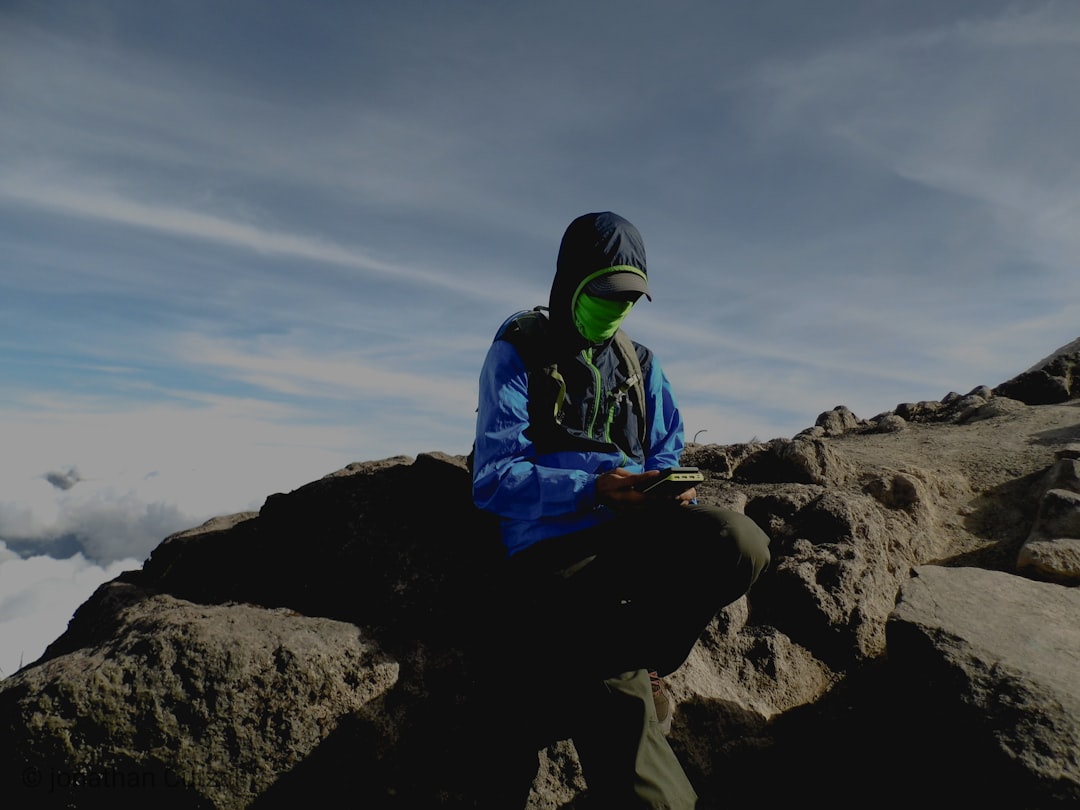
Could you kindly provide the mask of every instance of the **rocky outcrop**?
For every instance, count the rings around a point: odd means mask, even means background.
[[[1074,806],[1080,799],[1077,606],[1075,542],[1080,535],[1080,400],[1028,404],[1016,387],[983,387],[934,402],[907,403],[866,421],[839,405],[796,438],[729,446],[690,445],[683,460],[708,472],[699,499],[743,511],[771,535],[774,563],[750,594],[721,612],[670,684],[677,711],[670,740],[706,803],[822,802],[852,808],[883,797],[938,806],[961,802],[1033,808]],[[342,793],[359,807],[468,807],[470,782],[493,745],[471,709],[485,664],[516,628],[500,610],[501,551],[493,519],[472,508],[463,457],[435,453],[356,464],[287,494],[271,495],[259,513],[226,517],[165,539],[143,566],[100,588],[41,659],[0,683],[3,795],[34,806],[272,807],[336,802]],[[551,739],[542,750],[529,808],[574,808],[584,786],[572,741]],[[1049,364],[1062,380],[1070,352],[1063,350]]]
[[[1043,493],[1035,522],[1028,537],[1019,552],[1017,564],[1020,569],[1031,576],[1072,585],[1080,584],[1080,460],[1080,445],[1071,445],[1058,452],[1059,459],[1042,481]]]
[[[999,385],[995,390],[995,394],[1024,402],[1031,405],[1065,402],[1080,396],[1080,376],[1077,372],[1080,365],[1080,338],[1056,351],[1016,377]]]

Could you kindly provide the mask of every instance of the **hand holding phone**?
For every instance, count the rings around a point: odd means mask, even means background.
[[[697,467],[675,467],[660,471],[660,475],[643,482],[635,488],[640,492],[650,498],[675,498],[704,480],[704,476]]]

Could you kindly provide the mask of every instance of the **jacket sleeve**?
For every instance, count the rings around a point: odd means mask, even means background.
[[[477,507],[511,519],[526,520],[585,511],[595,506],[595,472],[569,467],[544,466],[536,462],[536,450],[524,433],[529,424],[528,407],[528,376],[523,362],[515,349],[507,341],[495,340],[488,352],[480,378],[474,462],[473,497]]]
[[[684,444],[684,434],[683,423],[671,386],[654,354],[645,375],[647,398],[646,405],[649,416],[649,429],[648,433],[649,449],[645,464],[645,470],[662,469],[680,465]]]

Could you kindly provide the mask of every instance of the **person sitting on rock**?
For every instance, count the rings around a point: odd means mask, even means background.
[[[697,503],[693,487],[659,500],[639,490],[668,468],[677,467],[684,447],[683,424],[671,387],[652,351],[626,337],[619,325],[642,296],[650,299],[643,238],[629,221],[611,212],[585,214],[571,222],[562,239],[546,317],[539,309],[511,316],[499,330],[483,364],[472,466],[475,505],[498,516],[507,554],[505,604],[492,606],[506,618],[504,666],[491,720],[497,761],[488,770],[501,807],[522,806],[537,765],[537,748],[564,735],[573,739],[592,801],[602,807],[692,808],[697,795],[665,738],[654,695],[655,686],[684,662],[702,631],[721,607],[743,596],[769,563],[768,537],[751,519],[729,510]]]

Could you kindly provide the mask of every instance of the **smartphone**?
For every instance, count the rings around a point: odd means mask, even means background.
[[[676,497],[704,480],[704,474],[696,467],[674,467],[661,471],[660,475],[650,479],[638,485],[636,489],[650,497],[663,498],[669,498]]]

